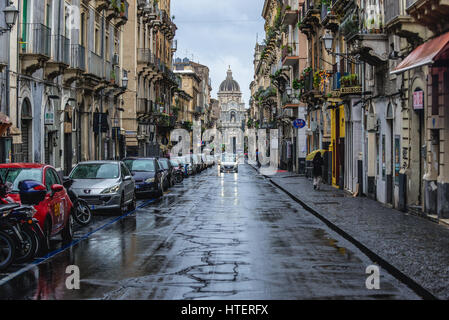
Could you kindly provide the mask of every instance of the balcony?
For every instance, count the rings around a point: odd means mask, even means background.
[[[110,6],[111,2],[111,0],[97,0],[95,3],[96,7],[94,8],[99,12],[100,12],[106,9]]]
[[[52,35],[51,38],[52,48],[52,52],[51,59],[45,64],[44,69],[45,79],[51,80],[60,75],[63,74],[64,70],[69,66],[70,62],[70,40],[64,36],[60,35]]]
[[[119,27],[123,25],[128,21],[129,13],[129,4],[126,0],[122,0],[120,9],[119,16],[116,22],[116,27]]]
[[[353,0],[331,0],[331,5],[332,11],[336,14],[344,15],[347,9],[348,4],[351,2],[353,2]]]
[[[362,91],[361,89],[361,85],[358,77],[357,74],[345,74],[345,76],[340,77],[340,94],[341,96],[348,95],[360,95]]]
[[[80,78],[81,74],[86,71],[85,49],[83,46],[76,44],[72,44],[70,48],[70,63],[68,68],[64,72],[64,83],[67,85]]]
[[[299,63],[299,44],[297,43],[288,43],[282,50],[282,65],[285,66],[293,66]]]
[[[146,98],[137,98],[137,108],[136,112],[139,116],[141,114],[145,114],[149,113],[149,106],[148,99]]]
[[[419,0],[415,1],[411,0],[407,0],[407,6],[406,10],[415,20],[415,21],[431,30],[436,33],[440,33],[445,30],[446,30],[449,25],[449,0]]]
[[[89,61],[88,66],[88,74],[92,75],[98,78],[99,79],[103,79],[104,77],[104,61],[102,57],[90,51],[89,53],[88,60]]]
[[[300,103],[299,96],[300,98],[300,92],[296,90],[289,96],[285,91],[282,95],[281,100],[282,104],[281,104],[283,109],[288,108],[295,108],[299,107]]]
[[[368,34],[358,33],[348,40],[351,44],[351,45],[348,51],[351,55],[359,55],[359,60],[375,66],[384,63],[388,61],[389,48],[388,47],[388,36],[385,34]]]
[[[319,89],[319,88],[314,86],[314,75],[315,71],[311,70],[310,70],[304,74],[304,72],[303,71],[302,81],[301,79],[302,84],[301,93],[301,100],[305,102],[314,101],[316,97],[321,97],[322,95]]]
[[[339,24],[339,20],[337,16],[335,15],[330,6],[325,5],[327,4],[322,3],[321,10],[321,24],[328,30],[332,30],[330,31],[335,32],[338,30]]]
[[[22,62],[22,73],[33,74],[35,71],[44,67],[44,63],[50,59],[51,51],[50,41],[51,29],[42,24],[34,23],[22,24],[23,35],[20,44],[20,55]]]
[[[298,17],[299,11],[299,1],[297,0],[288,0],[284,8],[283,15],[282,24],[285,25],[293,25],[297,23],[299,16]]]
[[[147,72],[147,75],[153,75],[157,74],[156,69],[155,62],[155,58],[150,49],[146,48],[138,48],[137,51],[137,57],[138,71],[137,69],[138,74],[142,75]]]
[[[319,2],[316,0],[304,0],[306,1],[302,4],[300,16],[300,23],[299,28],[304,34],[309,34],[314,26],[318,26],[321,20],[319,6]]]
[[[107,8],[105,15],[107,20],[110,20],[114,18],[118,18],[120,16],[121,0],[111,0],[110,3],[110,4]]]
[[[415,22],[415,20],[409,15],[405,13],[405,8],[401,8],[400,5],[401,4],[400,0],[386,0],[385,5],[389,9],[385,11],[385,28],[390,34],[394,34],[400,37],[405,38],[411,43],[417,43],[415,44],[421,43],[423,38],[425,37],[426,29],[425,27]]]
[[[2,72],[3,68],[7,66],[8,64],[8,50],[0,50],[0,72]],[[9,48],[8,35],[7,33],[1,33],[0,36],[0,48]]]

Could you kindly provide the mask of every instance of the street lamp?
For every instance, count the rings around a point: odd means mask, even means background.
[[[5,21],[7,28],[0,28],[0,32],[2,33],[11,30],[15,23],[19,12],[13,4],[11,1],[9,4],[3,11],[5,17]]]
[[[128,84],[127,71],[125,70],[123,70],[122,86],[123,89],[126,89]]]
[[[339,56],[345,59],[346,59],[352,63],[357,64],[362,64],[357,60],[355,60],[350,57],[354,55],[348,54],[337,53],[332,51],[334,38],[333,38],[332,34],[328,31],[329,32],[326,32],[322,39],[324,43],[325,50],[331,55],[335,56]]]
[[[332,35],[328,32],[327,31],[323,38],[324,43],[326,51],[329,52],[332,50],[333,39]]]

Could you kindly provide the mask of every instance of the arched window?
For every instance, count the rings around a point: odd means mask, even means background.
[[[236,115],[234,111],[231,112],[230,122],[234,122],[232,123],[236,122]]]

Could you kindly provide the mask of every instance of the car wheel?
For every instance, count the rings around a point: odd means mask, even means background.
[[[62,236],[63,242],[67,243],[72,241],[73,237],[74,217],[70,214],[68,218],[67,222],[63,230],[62,231]]]

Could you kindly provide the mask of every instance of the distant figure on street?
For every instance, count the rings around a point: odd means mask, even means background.
[[[320,187],[322,178],[322,171],[323,159],[320,152],[317,152],[313,159],[313,185],[315,190],[318,189],[319,191]]]

